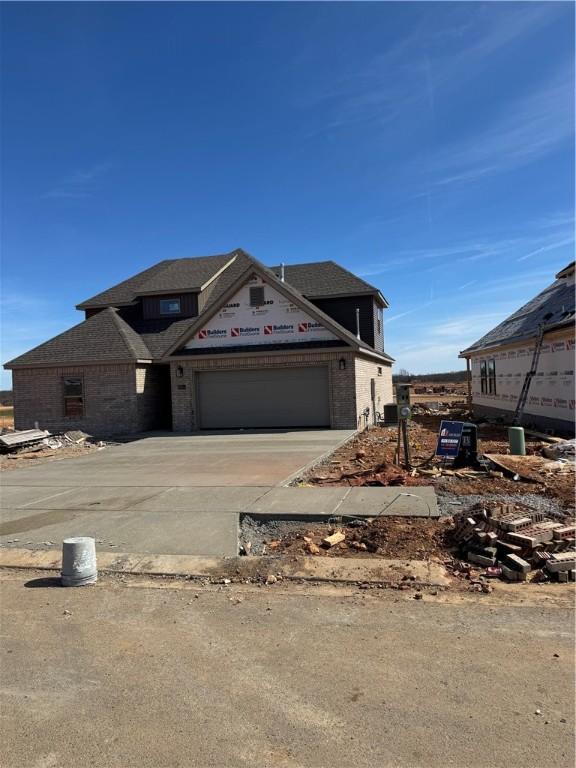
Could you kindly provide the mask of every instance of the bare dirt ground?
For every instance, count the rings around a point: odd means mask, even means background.
[[[446,404],[465,403],[468,392],[467,383],[433,382],[435,383],[425,384],[416,383],[412,384],[410,398],[412,403],[423,404],[428,402],[432,403],[440,401]],[[416,389],[420,389],[424,387],[428,390],[426,393],[416,392]],[[434,388],[439,389],[444,389],[444,392],[433,392]]]
[[[573,591],[566,585],[535,587],[498,585],[492,594],[440,592],[415,601],[411,592],[276,583],[272,586],[230,585],[204,588],[195,582],[103,577],[96,586],[77,589],[53,588],[40,572],[0,572],[3,641],[0,670],[3,724],[3,765],[7,768],[187,768],[265,766],[332,768],[405,768],[572,767],[574,763]]]
[[[367,430],[335,452],[324,464],[316,467],[301,479],[302,483],[317,486],[345,485],[350,486],[376,485],[393,486],[416,486],[433,484],[439,494],[444,493],[458,496],[475,495],[519,495],[527,493],[557,500],[567,513],[574,509],[574,472],[567,468],[554,471],[543,468],[554,463],[547,461],[537,468],[532,458],[525,462],[522,457],[510,457],[512,468],[531,476],[513,480],[513,470],[499,478],[498,473],[473,475],[463,468],[462,472],[433,475],[434,467],[440,467],[440,460],[430,459],[435,450],[439,425],[442,418],[458,418],[457,414],[450,416],[417,415],[410,423],[409,434],[412,461],[416,469],[412,473],[395,463],[397,440],[397,427],[379,427]],[[495,425],[480,425],[478,451],[487,454],[505,455],[509,452],[507,427]],[[526,434],[526,447],[528,456],[539,456],[546,442]]]
[[[14,411],[13,406],[0,406],[0,429],[14,429]]]
[[[386,517],[369,520],[345,521],[335,527],[328,524],[299,524],[300,530],[292,530],[277,540],[272,539],[268,544],[268,551],[288,556],[312,554],[329,557],[373,557],[376,553],[379,557],[418,560],[424,560],[434,557],[441,559],[451,551],[450,535],[451,521],[447,518],[439,520],[399,517]],[[346,535],[343,541],[331,547],[326,547],[322,541],[336,529]]]

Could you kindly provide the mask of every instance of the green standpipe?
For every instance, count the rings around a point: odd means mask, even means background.
[[[510,451],[511,455],[526,455],[524,428],[515,426],[508,428],[508,432]]]

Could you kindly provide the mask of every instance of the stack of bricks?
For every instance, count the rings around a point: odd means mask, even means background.
[[[503,578],[512,581],[525,581],[533,570],[545,570],[545,578],[556,578],[560,581],[576,580],[576,525],[547,519],[543,513],[516,509],[514,505],[506,504],[489,511],[485,509],[472,513],[464,513],[455,517],[455,526],[452,539],[458,544],[462,557],[471,563],[488,568],[500,567]]]

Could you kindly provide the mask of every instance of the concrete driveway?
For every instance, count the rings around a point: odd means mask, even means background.
[[[153,436],[119,446],[111,446],[85,457],[55,461],[34,467],[6,472],[1,478],[2,521],[0,525],[0,545],[31,548],[54,548],[67,536],[84,535],[95,537],[100,547],[147,554],[236,555],[238,546],[237,527],[239,513],[247,510],[274,487],[281,484],[304,467],[330,452],[352,435],[351,431],[324,430],[309,431]]]

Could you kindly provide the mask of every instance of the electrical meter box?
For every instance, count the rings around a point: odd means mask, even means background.
[[[396,384],[396,399],[398,418],[401,420],[405,420],[411,418],[410,397],[410,385],[404,384]]]
[[[410,394],[411,386],[407,384],[396,384],[396,401],[398,406],[410,405]]]

